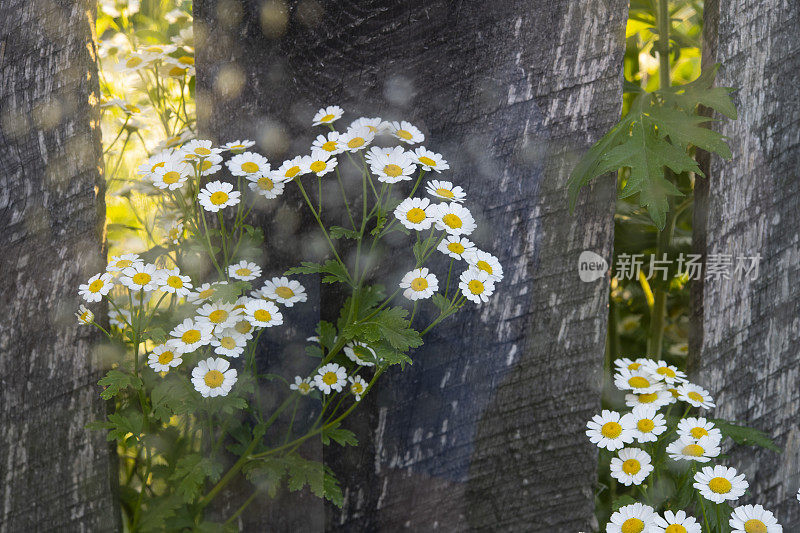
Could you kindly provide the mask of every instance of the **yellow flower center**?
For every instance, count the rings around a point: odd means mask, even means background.
[[[164,49],[158,46],[150,46],[145,49],[147,52],[154,53],[162,53]]]
[[[703,456],[704,452],[704,448],[696,444],[690,444],[685,447],[682,451],[683,455],[695,457],[699,457]]]
[[[695,427],[690,430],[690,434],[695,438],[698,439],[709,434],[704,428],[700,427]]]
[[[152,279],[150,274],[141,272],[136,274],[131,278],[134,284],[142,286],[148,284]]]
[[[638,396],[638,399],[639,403],[651,403],[657,400],[658,394],[656,393],[649,393],[647,394],[642,394]]]
[[[328,385],[332,385],[338,382],[338,376],[335,372],[329,371],[324,374],[322,379],[324,383]]]
[[[302,382],[297,385],[298,390],[303,394],[307,394],[310,390],[310,384],[305,382]]]
[[[250,161],[248,161],[241,164],[241,170],[247,173],[253,173],[258,172],[260,168],[258,164],[254,162]]]
[[[418,291],[423,291],[428,288],[429,285],[427,280],[423,277],[419,277],[412,280],[411,284],[411,288],[415,291],[420,292]]]
[[[726,494],[731,490],[732,486],[731,482],[725,478],[721,477],[715,477],[710,480],[708,485],[711,491],[718,494]]]
[[[611,421],[604,424],[601,429],[601,433],[604,437],[612,439],[618,438],[622,431],[622,426],[616,422]]]
[[[261,309],[257,309],[254,313],[254,318],[260,322],[269,322],[271,319],[271,315],[268,311]]]
[[[639,376],[636,376],[629,378],[628,383],[631,387],[636,388],[645,388],[650,386],[650,382],[646,378]]]
[[[249,268],[240,268],[236,270],[236,274],[240,276],[249,276],[253,273],[252,272]]]
[[[210,297],[214,294],[215,290],[216,289],[210,288],[209,288],[202,291],[198,294],[199,298],[204,299],[206,299]]]
[[[354,383],[353,383],[351,387],[351,391],[355,394],[360,394],[363,392],[364,388],[362,384],[358,382]]]
[[[270,191],[274,188],[274,184],[272,180],[266,177],[261,177],[258,181],[257,183],[259,188],[262,190]]]
[[[141,58],[137,57],[133,56],[135,57],[130,57],[126,62],[126,67],[131,68],[133,68],[140,65],[143,61]]]
[[[361,137],[355,137],[347,142],[347,146],[352,149],[360,147],[364,145],[366,140]]]
[[[451,190],[444,188],[436,188],[436,193],[438,196],[450,199],[454,198],[454,194]]]
[[[99,279],[97,279],[90,284],[89,287],[90,292],[94,293],[97,292],[103,288],[104,284],[103,280]]]
[[[199,147],[194,150],[195,155],[196,154],[202,156],[207,156],[211,154],[211,150],[207,148],[203,147]]]
[[[202,172],[204,172],[208,170],[213,166],[213,162],[210,160],[204,160],[200,162],[199,167]]]
[[[641,469],[641,465],[639,461],[635,459],[629,459],[624,461],[622,465],[622,469],[626,474],[633,475],[637,474]]]
[[[292,178],[297,175],[300,171],[300,167],[295,165],[287,170],[285,173],[285,177]]]
[[[641,519],[637,518],[629,518],[622,524],[621,529],[621,533],[641,533],[644,529],[644,523]]]
[[[634,370],[638,370],[641,366],[641,364],[635,362],[628,365],[628,369],[632,371]]]
[[[468,288],[472,294],[482,294],[485,289],[484,285],[481,281],[477,280],[471,280],[468,284]]]
[[[647,433],[651,432],[654,428],[655,424],[651,419],[642,419],[637,422],[637,427],[640,432]]]
[[[337,148],[337,142],[335,141],[327,141],[322,145],[322,149],[329,152],[335,151]]]
[[[448,213],[443,216],[442,221],[444,224],[453,229],[461,228],[463,224],[462,220],[456,215],[452,213]]]
[[[178,289],[182,288],[183,286],[183,281],[181,277],[179,276],[173,275],[168,277],[167,281],[167,285],[173,288]]]
[[[224,379],[224,375],[220,371],[216,370],[211,370],[207,372],[204,378],[205,384],[211,388],[216,388],[222,385]]]
[[[396,177],[402,174],[402,168],[395,164],[389,164],[384,167],[384,172],[387,176],[392,177]]]
[[[80,320],[84,322],[91,322],[91,321],[93,317],[91,311],[87,310],[80,315]]]
[[[746,533],[767,533],[768,530],[766,524],[760,520],[756,519],[751,519],[744,523],[744,529]]]
[[[236,342],[234,338],[232,337],[224,337],[219,340],[221,346],[222,346],[227,349],[234,349],[236,346]]]
[[[193,57],[189,56],[183,56],[178,59],[179,63],[186,65],[194,65],[195,61]]]
[[[216,191],[210,195],[210,200],[212,204],[217,205],[221,205],[228,201],[229,195],[222,191]]]
[[[335,115],[333,114],[325,114],[320,120],[320,122],[328,122],[332,121],[335,117]]]
[[[190,329],[192,330],[188,330],[182,334],[181,339],[184,343],[189,344],[193,344],[201,340],[201,334],[199,330],[195,329]]]
[[[493,274],[493,270],[489,263],[485,261],[481,260],[479,260],[476,265],[478,269],[486,272],[490,274]]]
[[[158,360],[159,364],[165,365],[171,362],[174,358],[174,353],[171,351],[167,350],[158,355]]]
[[[668,388],[667,390],[671,393],[673,397],[677,398],[680,395],[677,389],[675,388]]]
[[[228,317],[228,312],[222,309],[217,310],[213,311],[208,315],[209,321],[216,324],[224,322]]]
[[[409,222],[416,224],[421,223],[427,217],[426,213],[422,208],[415,207],[406,212],[406,217]]]
[[[325,161],[314,161],[310,166],[310,170],[315,173],[318,173],[326,169],[326,165],[327,166]]]
[[[419,162],[427,166],[434,167],[436,166],[436,162],[432,159],[426,156],[423,156],[419,158]]]
[[[242,334],[246,334],[250,332],[252,328],[252,326],[248,321],[244,320],[242,320],[235,325],[234,328],[238,333]]]
[[[698,402],[703,402],[703,396],[695,391],[692,391],[687,394],[688,398]]]
[[[412,134],[408,131],[403,129],[399,129],[398,131],[397,129],[396,135],[400,138],[405,140],[409,140],[413,138]]]
[[[669,525],[665,530],[665,533],[687,533],[687,531],[685,527],[681,525],[677,524],[671,524],[673,525]]]
[[[293,297],[295,294],[293,290],[286,286],[282,286],[275,289],[275,293],[280,297],[286,299]]]
[[[661,375],[663,375],[672,378],[676,377],[676,372],[670,368],[668,367],[661,367],[657,369],[657,373]]]
[[[181,77],[185,75],[187,71],[187,69],[178,67],[179,66],[173,66],[168,70],[168,75],[171,77]]]
[[[465,250],[465,247],[459,242],[453,242],[447,245],[447,249],[451,252],[455,253],[459,255],[463,254]]]
[[[181,176],[179,172],[175,171],[168,171],[163,176],[162,181],[167,184],[174,184],[179,182]]]

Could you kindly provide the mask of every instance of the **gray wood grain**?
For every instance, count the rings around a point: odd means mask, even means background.
[[[707,3],[705,17],[706,46],[704,63],[721,63],[716,85],[737,88],[733,96],[739,112],[739,120],[717,122],[719,131],[729,137],[734,159],[728,162],[715,157],[706,163],[709,180],[699,180],[694,224],[697,252],[705,254],[762,255],[756,279],[708,280],[694,288],[694,327],[690,340],[696,379],[716,397],[715,415],[762,429],[786,450],[781,454],[752,448],[732,447],[726,464],[746,473],[751,493],[740,503],[760,503],[774,512],[786,532],[800,529],[800,506],[795,498],[800,482],[800,338],[800,223],[797,214],[800,203],[800,90],[796,82],[800,61],[800,3],[780,0],[740,1],[721,0]]]
[[[0,532],[14,533],[26,531],[114,531],[119,527],[112,488],[115,471],[112,452],[102,433],[85,430],[85,423],[105,417],[106,409],[96,385],[99,374],[99,362],[91,347],[97,336],[85,327],[80,329],[75,318],[78,285],[101,268],[104,212],[103,183],[98,168],[101,152],[96,104],[99,94],[92,36],[95,5],[87,1],[9,0],[0,3],[0,242],[0,308],[4,313],[0,326]]]
[[[327,508],[323,524],[319,507],[292,508],[284,503],[275,513],[262,505],[246,514],[242,527],[287,530],[301,525],[339,531],[499,529],[513,531],[579,531],[596,527],[593,516],[597,453],[584,436],[585,421],[599,410],[607,310],[608,279],[582,284],[577,273],[577,257],[583,249],[611,257],[614,180],[605,177],[583,193],[575,216],[568,214],[564,183],[577,157],[619,118],[621,106],[623,36],[627,3],[617,0],[526,2],[292,2],[287,9],[213,1],[195,1],[195,25],[201,43],[197,53],[197,91],[201,133],[222,141],[249,136],[260,141],[260,150],[275,162],[307,151],[312,113],[322,105],[341,104],[349,113],[344,125],[358,115],[408,119],[425,130],[426,146],[445,155],[453,168],[441,176],[463,186],[480,225],[474,242],[498,255],[507,275],[490,304],[473,308],[434,331],[423,348],[412,354],[414,365],[402,373],[394,368],[349,424],[362,442],[357,449],[325,448],[324,457],[346,486],[344,509]],[[292,208],[278,208],[264,218],[270,256],[297,261],[315,229],[295,213],[296,197],[284,198]],[[390,283],[411,267],[410,243],[403,243],[385,273]],[[274,352],[263,356],[264,364],[280,365],[281,356]],[[437,272],[446,278],[447,263],[434,265]],[[326,314],[325,293],[319,313]]]

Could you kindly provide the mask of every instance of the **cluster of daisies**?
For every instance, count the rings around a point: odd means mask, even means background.
[[[181,365],[185,356],[196,353],[200,358],[212,351],[217,356],[199,360],[191,373],[193,386],[204,397],[226,396],[237,381],[237,371],[230,367],[229,358],[239,358],[244,352],[248,341],[252,339],[256,330],[281,325],[284,318],[278,305],[289,307],[307,300],[305,289],[298,281],[282,277],[276,277],[266,281],[261,288],[239,298],[234,303],[227,303],[218,298],[220,291],[230,282],[222,281],[195,286],[189,276],[184,275],[176,268],[159,268],[153,264],[144,262],[137,253],[111,257],[105,272],[96,274],[79,287],[79,295],[88,303],[98,302],[106,296],[113,305],[110,322],[121,329],[141,327],[141,323],[134,326],[134,311],[123,308],[115,302],[125,300],[111,297],[116,286],[129,290],[131,304],[140,308],[137,314],[140,320],[156,292],[162,293],[159,303],[167,293],[193,307],[194,317],[185,319],[171,330],[167,341],[148,350],[147,365],[157,372],[167,372]],[[242,261],[227,268],[230,279],[250,281],[261,277],[261,268],[253,262]],[[82,304],[76,316],[81,324],[94,324],[94,313]]]
[[[357,373],[368,367],[373,367],[380,362],[374,350],[366,344],[356,341],[352,341],[345,345],[343,350],[348,359],[357,365],[349,375],[346,367],[337,363],[328,363],[318,368],[313,376],[307,377],[296,376],[294,383],[290,385],[290,389],[294,390],[305,396],[315,389],[326,395],[342,392],[346,386],[354,397],[356,401],[360,401],[363,395],[367,392],[368,383]],[[309,337],[309,341],[319,342],[319,337]]]
[[[144,69],[155,68],[159,74],[167,77],[179,79],[195,76],[195,64],[191,42],[191,35],[183,31],[180,35],[175,37],[172,44],[151,44],[130,52],[117,63],[115,70],[121,73],[137,74]]]
[[[667,440],[665,451],[671,460],[691,462],[697,469],[693,479],[693,486],[702,498],[714,504],[731,503],[743,496],[749,485],[744,476],[732,468],[719,465],[704,465],[720,455],[723,435],[713,422],[702,417],[687,417],[691,408],[709,409],[715,405],[708,391],[688,381],[685,373],[665,362],[642,358],[634,360],[623,358],[615,361],[614,385],[625,394],[625,404],[632,409],[627,413],[605,410],[588,421],[586,433],[590,440],[600,448],[617,454],[610,461],[610,475],[624,486],[641,486],[654,470],[653,455],[658,444]],[[606,531],[610,533],[679,533],[702,533],[699,520],[681,511],[675,512],[667,510],[661,516],[650,506],[638,502],[620,508],[612,515]],[[754,532],[779,533],[782,529],[773,514],[759,505],[745,505],[734,508],[729,521],[734,533]],[[682,401],[687,405],[686,411],[675,427],[668,427],[668,418],[659,412],[661,408]]]

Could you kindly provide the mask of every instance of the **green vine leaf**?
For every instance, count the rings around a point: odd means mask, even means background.
[[[135,390],[140,390],[143,385],[142,380],[135,376],[128,374],[116,369],[112,369],[102,378],[97,383],[105,389],[99,394],[104,400],[109,400],[118,395],[121,390],[131,387]]]
[[[721,419],[713,419],[712,421],[720,430],[723,435],[729,437],[738,444],[750,446],[757,446],[780,453],[784,451],[779,447],[763,432],[757,429],[737,424]]]
[[[335,441],[341,446],[358,446],[358,440],[353,432],[339,427],[339,422],[331,427],[323,429],[321,433],[321,437],[323,445],[329,445],[331,440]]]
[[[337,261],[331,259],[322,264],[305,261],[301,263],[301,266],[291,268],[283,274],[289,276],[295,274],[313,274],[318,273],[327,275],[322,278],[322,283],[344,283],[349,284],[349,276],[344,266]]]

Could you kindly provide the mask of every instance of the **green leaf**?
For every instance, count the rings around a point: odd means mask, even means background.
[[[271,458],[267,457],[254,462],[247,463],[243,471],[248,480],[259,488],[266,491],[271,497],[275,497],[281,482],[286,473],[287,468],[285,462],[279,458]]]
[[[140,258],[143,262],[148,263],[155,263],[156,259],[162,255],[168,252],[167,248],[160,246],[156,246],[140,254]]]
[[[440,314],[444,314],[450,308],[451,304],[450,300],[443,295],[439,293],[435,293],[432,298],[434,304],[440,312]]]
[[[637,502],[635,499],[629,495],[626,494],[619,497],[613,501],[612,507],[612,511],[616,511],[620,508]]]
[[[663,92],[664,98],[669,102],[693,113],[697,105],[702,105],[710,108],[733,120],[737,119],[738,113],[729,94],[735,89],[724,87],[712,87],[718,69],[720,65],[716,64],[711,68],[707,69],[695,80],[685,85],[672,87],[668,90]]]
[[[143,532],[154,532],[163,531],[165,522],[175,516],[177,510],[182,504],[181,499],[171,494],[171,496],[162,496],[149,500],[145,509],[140,515],[141,519],[138,524],[138,529]]]
[[[422,339],[419,332],[411,328],[407,318],[408,311],[400,306],[383,310],[368,320],[352,324],[346,327],[344,334],[348,338],[355,338],[362,339],[370,343],[375,343],[381,340],[386,340],[393,347],[402,352],[422,345]]]
[[[301,263],[301,266],[291,268],[283,274],[287,276],[295,274],[313,274],[317,273],[324,274],[329,274],[322,277],[322,282],[327,283],[337,283],[335,282],[350,284],[349,276],[344,266],[336,260],[328,260],[322,265],[317,263],[305,261]]]
[[[159,344],[166,342],[167,338],[167,334],[162,328],[158,327],[154,327],[143,333],[142,340],[152,340],[154,343]]]
[[[313,493],[319,497],[322,497],[324,493],[324,471],[323,464],[318,462],[306,460],[294,453],[289,455],[285,456],[284,460],[289,476],[288,487],[290,491],[297,491],[303,489],[307,484]]]
[[[321,431],[321,437],[323,445],[329,445],[331,440],[336,442],[343,447],[348,445],[353,446],[357,446],[358,442],[354,433],[348,430],[339,427],[339,423],[336,424]]]
[[[341,488],[332,470],[326,465],[324,466],[323,492],[324,498],[330,501],[337,506],[341,508],[343,503],[343,496]]]
[[[143,416],[140,412],[129,410],[108,415],[108,422],[102,423],[102,426],[95,425],[93,429],[100,427],[110,430],[106,437],[108,441],[116,440],[122,444],[131,438],[138,440],[142,432],[144,421]]]
[[[318,336],[320,345],[329,350],[335,345],[336,339],[336,328],[332,323],[325,321],[320,321],[316,329],[317,336]]]
[[[205,479],[210,478],[212,482],[216,481],[219,477],[222,471],[222,465],[209,458],[196,454],[191,454],[183,456],[179,459],[175,469],[175,473],[171,476],[171,480],[177,482],[176,493],[187,503],[193,502],[201,493]]]
[[[329,236],[333,239],[337,239],[344,238],[356,240],[359,238],[360,234],[359,232],[354,230],[345,228],[340,226],[331,226],[329,230]]]
[[[194,410],[194,396],[188,388],[186,383],[182,381],[178,378],[169,375],[154,387],[151,393],[152,408],[154,417],[165,423],[169,421],[172,416],[190,413]]]
[[[411,358],[401,351],[395,349],[385,342],[371,345],[376,352],[376,356],[380,365],[389,365],[400,364],[403,370],[406,364],[412,364],[413,362]]]
[[[685,149],[691,144],[707,151],[716,153],[726,159],[730,159],[732,155],[729,147],[721,134],[709,129],[699,125],[711,121],[706,117],[688,114],[679,109],[666,107],[652,109],[649,116],[656,123],[660,137],[668,135],[672,141]]]
[[[142,380],[135,376],[128,374],[117,369],[112,369],[102,378],[97,383],[105,389],[99,394],[103,399],[108,400],[116,396],[122,390],[131,387],[135,390],[140,390],[143,385]]]
[[[721,419],[713,419],[712,421],[720,430],[723,435],[729,437],[738,444],[750,446],[756,446],[771,450],[780,453],[784,451],[772,441],[767,434],[757,429],[737,424]]]

